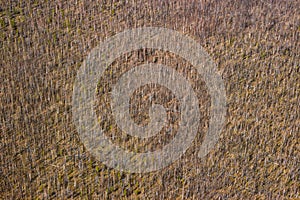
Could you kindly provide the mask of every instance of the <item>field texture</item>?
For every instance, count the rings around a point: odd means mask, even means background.
[[[300,199],[300,37],[300,1],[294,0],[221,0],[179,0],[85,1],[81,0],[9,1],[1,0],[0,7],[0,199],[205,199]],[[110,110],[110,91],[115,82],[122,74],[135,66],[149,62],[169,65],[189,80],[198,97],[201,116],[198,134],[192,145],[182,157],[171,165],[159,171],[139,174],[122,172],[109,168],[100,162],[87,151],[81,140],[72,119],[72,99],[73,87],[77,72],[89,52],[102,41],[127,29],[152,26],[173,29],[196,40],[213,58],[224,81],[227,97],[227,111],[225,124],[216,147],[202,160],[197,156],[202,139],[209,126],[210,108],[210,96],[202,78],[195,75],[193,66],[183,59],[172,53],[149,49],[141,49],[123,55],[105,70],[105,76],[99,77],[95,108],[103,129],[114,144],[133,151],[142,152],[161,148],[171,140],[176,133],[179,118],[175,108],[178,104],[171,91],[157,85],[148,85],[141,88],[132,95],[131,116],[137,124],[147,124],[149,117],[148,110],[152,102],[149,96],[155,96],[154,101],[169,108],[169,125],[154,137],[149,139],[141,139],[125,135],[116,125]]]

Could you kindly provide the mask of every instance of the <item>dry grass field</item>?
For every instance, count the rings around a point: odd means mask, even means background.
[[[164,1],[156,0],[87,1],[79,0],[9,1],[1,0],[0,7],[0,199],[218,199],[300,199],[300,20],[300,0],[221,0],[168,0]],[[105,76],[99,78],[96,109],[98,118],[104,120],[102,127],[115,144],[132,150],[143,151],[160,148],[174,137],[176,131],[172,132],[169,137],[164,137],[163,131],[150,140],[125,136],[116,126],[109,108],[111,86],[124,72],[137,65],[148,62],[167,64],[181,73],[190,81],[198,96],[201,115],[199,133],[192,145],[181,158],[161,171],[139,174],[122,172],[109,168],[97,160],[86,150],[72,121],[72,98],[73,86],[77,71],[90,51],[102,41],[126,29],[149,26],[170,28],[191,37],[204,47],[216,63],[225,83],[227,98],[227,112],[225,124],[216,147],[201,161],[197,155],[203,136],[207,130],[209,117],[210,97],[202,78],[193,74],[193,66],[172,53],[146,49],[131,52],[117,59],[105,72]],[[156,102],[171,108],[178,104],[172,93],[165,88],[149,84],[133,94],[131,114],[136,123],[145,124],[149,118],[147,114],[150,105],[149,94],[154,94]],[[179,115],[171,109],[169,126],[176,130]]]

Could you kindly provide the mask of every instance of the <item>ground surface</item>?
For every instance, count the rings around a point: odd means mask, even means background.
[[[300,198],[300,129],[300,73],[299,62],[300,2],[295,0],[291,1],[272,0],[264,1],[229,0],[217,1],[125,1],[101,2],[76,0],[60,1],[0,1],[0,80],[1,84],[0,97],[0,199],[59,199],[63,198],[86,199],[257,199],[277,199]],[[191,37],[200,43],[216,62],[225,82],[228,106],[226,123],[215,149],[203,160],[199,160],[197,153],[201,144],[201,135],[205,134],[208,124],[210,100],[205,85],[201,77],[193,77],[191,66],[170,53],[149,50],[132,52],[120,58],[106,70],[107,75],[100,79],[99,84],[97,109],[99,118],[105,118],[107,123],[101,124],[107,131],[107,136],[118,136],[111,138],[113,142],[126,148],[142,151],[154,148],[159,148],[173,137],[175,132],[168,138],[163,138],[163,133],[149,141],[125,137],[115,125],[105,101],[109,101],[110,87],[123,72],[138,64],[149,62],[165,63],[171,65],[189,79],[197,93],[202,116],[198,136],[193,144],[179,160],[161,171],[145,174],[133,174],[121,172],[109,168],[97,161],[83,146],[72,120],[71,106],[73,85],[77,71],[88,53],[101,41],[123,30],[142,26],[155,26],[173,29]],[[177,101],[167,89],[151,85],[140,89],[132,99],[134,103],[132,116],[137,123],[146,123],[148,118],[147,111],[150,104],[147,94],[152,93],[156,95],[156,101],[170,107],[176,107]],[[173,126],[176,131],[177,112],[171,112]]]

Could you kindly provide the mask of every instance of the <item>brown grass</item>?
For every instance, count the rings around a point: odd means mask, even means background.
[[[0,1],[0,75],[1,88],[0,93],[1,123],[0,144],[0,199],[60,199],[64,198],[85,199],[256,199],[277,199],[300,198],[300,127],[300,66],[299,62],[300,2],[295,0],[245,1],[213,0],[160,1],[156,0],[138,1],[105,1],[101,2],[76,0],[66,1]],[[197,151],[201,142],[201,132],[206,133],[209,101],[205,87],[200,79],[191,79],[200,94],[206,94],[204,98],[199,98],[203,113],[202,130],[191,147],[183,157],[162,171],[145,174],[133,174],[121,172],[108,168],[99,162],[86,151],[72,122],[71,108],[73,84],[78,69],[89,52],[101,41],[123,30],[143,26],[157,26],[170,28],[190,36],[200,43],[216,62],[226,85],[228,108],[226,123],[216,148],[202,161],[197,158]],[[122,69],[127,70],[135,63],[150,61],[157,57],[157,62],[169,63],[173,66],[182,61],[168,53],[153,52],[139,60],[138,52],[133,52],[127,64],[120,58],[110,69],[118,69],[118,64],[124,64]],[[141,141],[140,150],[159,146],[155,141]],[[122,137],[120,141],[113,141],[128,148],[135,148],[136,139],[126,143]],[[147,121],[147,115],[142,115],[147,108],[147,103],[133,118]],[[167,93],[156,88],[143,88],[141,93],[146,95],[150,92]],[[107,121],[112,128],[106,135],[123,135],[114,129],[113,122]],[[108,89],[114,79],[108,76],[101,79]],[[191,75],[188,66],[179,69],[188,77]],[[99,93],[99,104],[106,93]],[[134,103],[142,100],[133,98]],[[102,116],[110,113],[103,111]],[[157,101],[164,101],[163,96]]]

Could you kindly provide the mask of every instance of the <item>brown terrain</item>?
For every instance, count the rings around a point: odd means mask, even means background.
[[[1,0],[0,5],[0,136],[0,199],[204,199],[300,199],[300,40],[300,0],[236,0],[199,0],[168,0],[88,1],[76,0],[64,1],[60,0],[52,1],[9,1]],[[159,103],[169,108],[168,116],[169,124],[153,138],[141,139],[126,135],[117,127],[110,110],[110,92],[112,86],[124,72],[139,64],[150,62],[164,64],[172,67],[189,80],[198,97],[201,115],[199,133],[192,145],[181,158],[162,170],[148,173],[135,173],[121,172],[106,166],[97,160],[83,145],[72,119],[72,93],[77,71],[90,51],[102,41],[127,29],[152,26],[169,28],[191,37],[201,45],[214,60],[225,83],[227,98],[227,112],[225,124],[215,148],[202,160],[197,156],[202,139],[209,125],[208,121],[210,114],[210,96],[202,78],[194,74],[194,67],[183,59],[172,53],[149,49],[143,49],[124,54],[108,67],[103,76],[99,78],[95,108],[102,128],[113,143],[133,151],[142,152],[161,148],[175,136],[178,124],[179,114],[176,110],[178,103],[171,91],[158,85],[149,85],[142,87],[132,95],[130,113],[137,124],[146,124],[149,119],[148,110],[151,103],[149,96],[153,94],[155,103]],[[165,131],[171,127],[173,131],[166,137]]]

